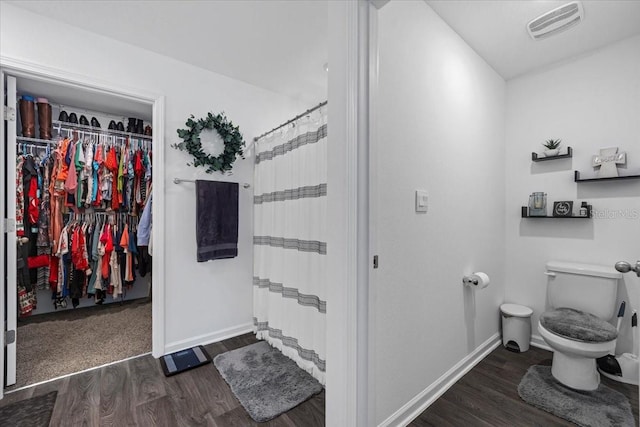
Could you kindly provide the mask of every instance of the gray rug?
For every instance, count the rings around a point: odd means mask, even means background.
[[[323,389],[322,385],[309,374],[297,366],[297,364],[264,341],[218,355],[214,359],[214,364],[244,408],[255,422],[264,422],[270,420],[302,403]]]
[[[48,427],[50,421],[56,400],[57,394],[57,390],[46,394],[26,399],[0,408],[0,425],[6,426],[23,427]]]
[[[552,375],[550,366],[541,366],[535,365],[530,367],[518,386],[518,393],[525,402],[579,425],[585,427],[635,427],[635,420],[628,399],[622,394],[602,384],[595,391],[580,391],[569,388],[558,382]]]

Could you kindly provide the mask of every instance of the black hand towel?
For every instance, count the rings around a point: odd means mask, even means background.
[[[237,247],[238,235],[238,183],[197,180],[196,185],[197,200],[196,205],[197,262],[236,257],[238,253]]]

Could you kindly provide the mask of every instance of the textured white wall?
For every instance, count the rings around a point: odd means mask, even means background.
[[[123,43],[48,19],[2,2],[0,49],[2,55],[129,87],[165,95],[166,162],[165,167],[166,263],[164,270],[166,285],[166,306],[165,347],[174,349],[206,341],[225,333],[248,327],[252,319],[252,190],[240,189],[239,240],[239,256],[233,259],[196,263],[195,222],[195,197],[193,184],[174,185],[172,181],[174,177],[190,179],[201,178],[253,183],[253,155],[235,162],[233,176],[207,175],[201,170],[186,166],[190,155],[167,147],[178,140],[176,129],[182,128],[190,113],[202,118],[209,110],[215,113],[223,111],[241,130],[248,144],[253,137],[297,114],[302,106],[289,98]]]
[[[504,210],[505,202],[504,151],[505,83],[425,2],[392,1],[379,11],[379,41],[380,45],[378,110],[376,120],[378,136],[377,150],[378,248],[380,267],[375,274],[375,352],[376,424],[380,423],[425,389],[499,330],[499,306],[504,296]],[[474,294],[462,286],[462,276],[475,271],[484,271],[492,278],[491,286]],[[429,213],[414,213],[414,193],[418,188],[429,192]]]
[[[564,260],[613,266],[617,260],[635,261],[640,258],[640,179],[619,181],[574,183],[573,170],[592,172],[591,157],[605,147],[616,146],[627,153],[628,167],[640,168],[640,37],[634,37],[564,63],[508,81],[507,88],[506,173],[506,214],[507,274],[506,301],[528,305],[534,310],[533,333],[537,334],[537,320],[546,307],[546,277],[542,274],[547,260]],[[520,207],[527,204],[529,194],[535,191],[547,192],[549,203],[559,200],[588,201],[602,217],[586,220],[544,220],[520,219]],[[630,319],[632,308],[638,309],[638,277],[627,273],[618,291],[619,300],[627,300],[627,307],[617,351],[631,351]],[[561,138],[564,145],[574,148],[574,158],[535,163],[531,162],[531,152],[542,149],[540,143],[549,138]]]

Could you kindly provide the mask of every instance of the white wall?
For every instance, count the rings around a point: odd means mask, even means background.
[[[378,251],[381,264],[375,275],[375,357],[376,423],[381,423],[489,339],[499,331],[499,306],[504,296],[504,188],[505,81],[423,2],[392,1],[379,11],[379,90],[377,118]],[[493,279],[490,287],[475,293],[462,287],[462,277],[474,271],[484,271]],[[417,188],[429,192],[428,214],[414,213],[414,193]]]
[[[233,176],[207,175],[201,170],[186,166],[191,156],[168,147],[178,140],[176,129],[182,128],[190,113],[200,118],[210,111],[215,113],[222,111],[239,126],[248,144],[253,137],[297,114],[302,106],[291,99],[184,63],[36,15],[2,1],[0,51],[5,56],[58,69],[127,87],[166,95],[165,111],[166,157],[165,173],[166,191],[166,263],[164,270],[166,281],[166,310],[165,349],[172,350],[211,340],[248,328],[252,320],[252,190],[240,189],[239,256],[233,259],[196,263],[195,222],[195,201],[193,184],[173,185],[173,177],[191,179],[200,178],[253,183],[253,156],[235,162]]]
[[[628,166],[640,169],[640,37],[634,37],[565,63],[509,81],[507,85],[506,174],[506,256],[507,276],[506,301],[529,305],[533,310],[534,335],[539,316],[546,308],[546,280],[542,273],[547,260],[575,261],[613,266],[617,260],[635,261],[640,258],[640,179],[619,181],[574,183],[573,170],[591,172],[591,157],[605,147],[616,146],[627,152]],[[599,215],[590,220],[534,220],[520,218],[520,207],[527,204],[529,194],[535,191],[547,192],[549,203],[559,200],[588,201]],[[638,309],[638,277],[627,273],[618,291],[620,299],[627,300],[627,309],[617,351],[629,351],[631,347],[630,321],[631,307]],[[541,142],[550,138],[562,138],[564,148],[571,146],[574,150],[573,159],[531,163],[531,151],[541,152]]]

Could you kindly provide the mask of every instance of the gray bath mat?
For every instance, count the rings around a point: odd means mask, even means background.
[[[518,393],[525,402],[584,427],[635,427],[635,420],[628,399],[622,394],[602,384],[595,391],[580,391],[569,388],[558,382],[552,375],[550,366],[539,366],[535,365],[530,367],[518,386]]]
[[[0,425],[20,427],[44,427],[49,426],[50,421],[56,400],[57,394],[57,390],[47,394],[34,397],[13,403],[9,405],[0,408]]]
[[[296,363],[271,346],[265,340],[242,348],[227,352],[214,357],[214,364],[244,408],[255,422],[264,422],[274,418],[305,401],[322,390],[323,386],[309,374],[298,367]]]

